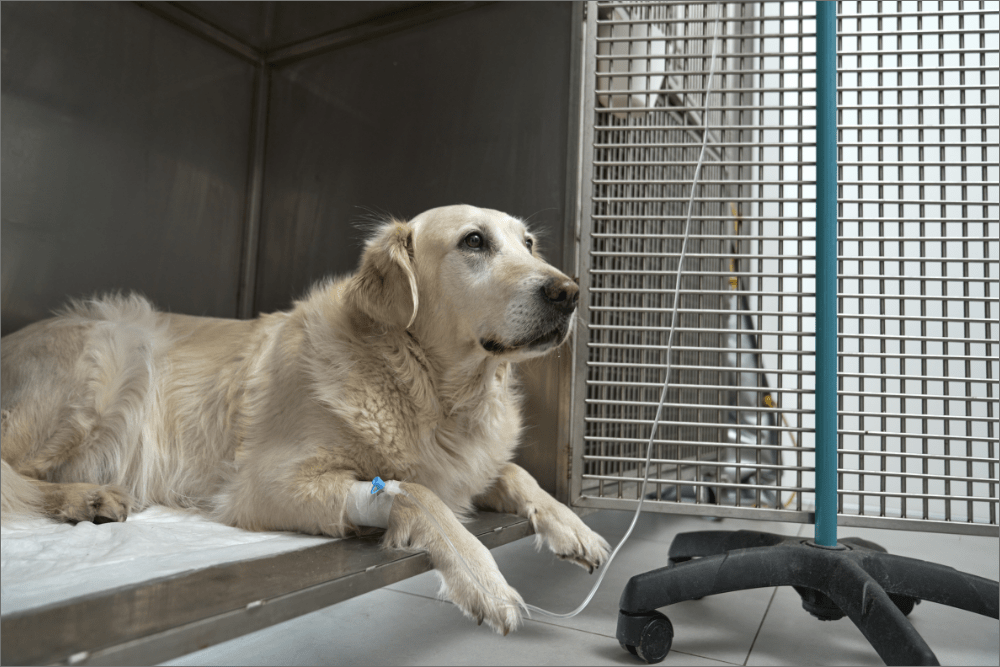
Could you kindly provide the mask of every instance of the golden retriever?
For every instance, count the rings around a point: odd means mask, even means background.
[[[394,498],[383,543],[391,547],[427,550],[442,580],[442,592],[469,616],[505,634],[520,624],[519,594],[506,583],[490,553],[458,520],[475,506],[528,517],[542,545],[591,571],[607,559],[609,545],[512,461],[522,428],[512,363],[545,354],[565,342],[573,327],[578,285],[540,258],[524,222],[500,212],[463,205],[432,209],[407,222],[388,220],[367,243],[357,273],[318,284],[290,310],[241,321],[161,313],[140,296],[110,297],[74,303],[56,317],[29,326],[2,339],[2,496],[4,517],[34,513],[65,521],[124,521],[129,511],[155,504],[198,508],[221,522],[251,530],[290,530],[341,537],[357,533],[346,506],[351,487],[376,476],[397,481],[433,515],[489,594],[482,593],[430,519],[406,495]]]

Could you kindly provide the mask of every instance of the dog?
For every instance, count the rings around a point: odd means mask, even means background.
[[[577,284],[541,258],[534,238],[521,220],[497,211],[462,205],[432,209],[406,222],[390,218],[368,239],[355,274],[320,282],[289,311],[267,314],[246,322],[157,312],[142,296],[110,296],[72,304],[59,314],[4,337],[1,344],[2,516],[46,516],[59,521],[124,521],[129,512],[154,504],[198,509],[220,522],[250,530],[287,530],[338,537],[355,535],[362,529],[348,518],[347,501],[352,485],[378,477],[398,481],[405,493],[392,501],[383,542],[388,547],[428,551],[442,582],[441,593],[470,617],[505,635],[520,624],[522,598],[504,579],[490,553],[460,522],[475,507],[521,515],[531,522],[540,545],[592,572],[607,559],[610,545],[540,487],[525,470],[511,462],[523,430],[512,364],[552,352],[572,334],[579,291]]]

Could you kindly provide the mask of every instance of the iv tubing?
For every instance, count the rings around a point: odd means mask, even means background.
[[[608,571],[613,560],[632,533],[642,509],[650,471],[650,465],[653,443],[660,422],[663,406],[668,394],[672,346],[680,300],[680,285],[689,236],[694,200],[708,143],[708,126],[709,102],[716,61],[720,7],[716,2],[717,9],[714,26],[710,67],[705,91],[702,144],[692,181],[686,216],[683,239],[678,263],[670,325],[666,350],[666,370],[664,384],[651,429],[644,469],[644,475],[635,512],[628,530],[608,558],[590,592],[580,605],[570,612],[560,613],[549,611],[527,603],[523,605],[530,615],[531,610],[552,618],[572,618],[582,612],[590,603]],[[504,604],[509,604],[487,591],[431,512],[415,497],[399,488],[398,492],[410,499],[424,512],[458,558],[474,583],[483,594]]]

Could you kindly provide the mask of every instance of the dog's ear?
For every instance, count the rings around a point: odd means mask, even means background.
[[[418,306],[418,293],[413,264],[413,231],[408,223],[392,219],[385,225],[368,241],[358,270],[346,286],[345,297],[349,306],[377,322],[386,326],[408,328],[416,318]]]

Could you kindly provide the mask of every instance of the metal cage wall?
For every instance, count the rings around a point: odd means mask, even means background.
[[[583,330],[577,336],[571,492],[576,506],[633,509],[663,374],[678,258],[695,166],[705,131],[709,150],[694,196],[691,236],[682,275],[670,390],[655,440],[647,508],[656,511],[811,522],[814,478],[815,280],[815,3],[790,1],[738,2],[588,2],[584,84],[583,206],[580,261]],[[997,530],[1000,397],[1000,292],[998,12],[981,2],[840,2],[838,8],[839,270],[839,524],[991,534]],[[716,54],[708,117],[702,118],[713,44]]]

